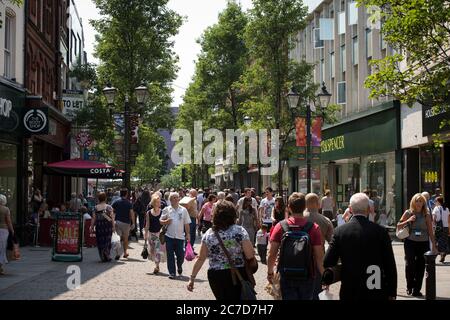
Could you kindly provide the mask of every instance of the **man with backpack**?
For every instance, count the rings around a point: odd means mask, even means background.
[[[282,300],[312,300],[314,293],[314,285],[316,277],[321,277],[323,270],[323,252],[321,235],[319,227],[316,223],[309,222],[303,215],[306,204],[305,195],[301,193],[294,193],[289,197],[288,204],[288,209],[291,215],[287,220],[283,220],[274,227],[270,239],[270,246],[268,258],[268,281],[272,283],[274,275],[274,269],[277,256],[279,256],[277,264],[277,271],[280,275],[280,284]]]

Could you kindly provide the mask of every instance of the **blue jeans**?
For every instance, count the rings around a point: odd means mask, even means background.
[[[194,247],[194,246],[196,238],[196,221],[195,219],[191,217],[190,232],[190,242],[193,249]]]
[[[175,239],[165,236],[166,241],[167,263],[168,270],[170,275],[176,275],[175,260],[175,256],[173,255],[176,255],[177,264],[177,268],[181,270],[184,259],[184,254],[185,256],[184,245],[185,241],[183,240]]]
[[[294,281],[285,279],[284,280],[282,276],[280,280],[280,285],[282,300],[313,300],[314,290],[315,278],[308,279],[303,281]]]

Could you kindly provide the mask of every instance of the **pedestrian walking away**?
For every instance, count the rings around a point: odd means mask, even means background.
[[[330,242],[333,236],[334,228],[332,223],[329,218],[323,215],[319,214],[319,208],[320,204],[318,195],[314,193],[306,194],[306,209],[304,213],[304,217],[308,219],[308,221],[312,223],[316,223],[319,227],[321,233],[322,243],[322,249],[325,254],[325,241]],[[315,283],[313,300],[319,300],[319,295],[322,290],[321,277],[315,277],[316,282]],[[315,270],[318,272],[320,270]]]
[[[112,206],[114,210],[116,224],[115,225],[115,229],[118,234],[121,238],[123,245],[124,252],[123,257],[127,259],[129,255],[127,251],[128,250],[128,246],[130,231],[134,229],[134,225],[135,217],[131,202],[127,198],[128,194],[128,190],[125,188],[120,191],[120,195],[121,199],[114,202]],[[116,260],[121,257],[115,256]]]
[[[287,220],[283,220],[275,226],[270,237],[270,245],[268,259],[268,273],[267,278],[270,284],[273,284],[275,265],[278,256],[277,271],[280,277],[280,281],[281,295],[283,300],[313,300],[314,291],[315,277],[321,277],[323,270],[323,256],[322,241],[319,227],[317,224],[309,222],[303,215],[305,208],[305,195],[301,193],[293,193],[288,200],[288,209],[291,215]]]
[[[428,211],[426,198],[421,194],[418,193],[413,196],[410,203],[409,209],[405,211],[397,225],[398,230],[402,229],[405,227],[409,228],[409,236],[404,240],[405,262],[405,269],[407,284],[407,294],[419,297],[423,296],[421,291],[425,269],[425,262],[424,253],[430,250],[430,240],[432,245],[432,252],[437,253],[435,242],[431,216]]]
[[[106,203],[107,197],[106,193],[98,193],[98,199],[99,203],[95,206],[90,228],[91,234],[95,229],[96,240],[100,258],[102,262],[107,262],[111,261],[111,239],[115,224],[113,213],[113,208]]]
[[[198,258],[194,265],[191,277],[187,287],[188,291],[193,291],[195,280],[205,261],[209,258],[208,281],[214,295],[217,300],[241,300],[241,285],[232,272],[230,268],[231,267],[227,257],[221,246],[217,235],[220,237],[234,264],[243,279],[249,280],[255,285],[252,275],[257,269],[257,264],[253,247],[250,241],[247,231],[242,227],[236,224],[236,220],[237,216],[235,207],[233,203],[228,201],[222,201],[217,204],[213,219],[213,226],[203,236]],[[245,269],[245,261],[248,260],[249,270]]]
[[[267,255],[267,251],[269,239],[269,235],[267,225],[263,224],[262,224],[256,235],[256,239],[258,254],[260,258],[261,263],[263,264],[267,264],[267,258],[266,260]]]
[[[320,206],[323,215],[332,221],[334,218],[334,214],[335,202],[331,194],[331,190],[325,190],[325,196],[321,199]]]
[[[324,258],[324,268],[337,268],[339,260],[341,264],[341,270],[340,275],[341,279],[340,300],[389,300],[396,299],[397,293],[397,273],[395,260],[390,237],[385,228],[369,220],[369,197],[363,193],[356,193],[351,198],[349,207],[353,216],[349,222],[335,229],[334,234]]]

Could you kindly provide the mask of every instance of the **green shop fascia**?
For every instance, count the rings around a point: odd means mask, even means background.
[[[328,188],[332,191],[339,207],[346,207],[352,194],[368,189],[375,191],[379,199],[379,213],[385,213],[389,218],[387,224],[391,225],[398,220],[402,213],[402,155],[400,139],[400,105],[398,100],[378,105],[367,110],[348,117],[337,124],[330,126],[323,126],[320,161],[313,161],[313,166],[320,167],[321,192]],[[297,161],[289,163],[306,167],[306,161]]]

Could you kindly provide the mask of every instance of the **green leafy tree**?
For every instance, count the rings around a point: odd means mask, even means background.
[[[198,41],[201,46],[201,51],[196,66],[196,70],[193,81],[186,92],[177,122],[177,127],[189,129],[193,133],[194,121],[202,121],[204,129],[212,128],[223,129],[237,129],[242,123],[242,115],[239,110],[239,106],[242,101],[239,91],[235,84],[238,82],[248,63],[248,51],[244,39],[244,33],[248,20],[247,16],[242,10],[241,6],[234,1],[229,1],[224,11],[219,14],[218,23],[206,29]],[[208,178],[208,169],[205,165],[201,166],[194,165],[189,168],[195,183],[199,183],[196,178],[200,172],[202,186]]]
[[[254,7],[250,11],[250,21],[247,27],[245,35],[246,42],[250,52],[252,63],[242,80],[242,88],[249,96],[249,100],[243,105],[243,112],[252,117],[252,127],[259,127],[279,129],[283,140],[280,146],[280,151],[282,155],[286,145],[285,141],[288,137],[293,123],[285,97],[291,86],[295,86],[305,100],[312,96],[316,88],[310,81],[311,71],[313,67],[304,63],[297,63],[289,60],[289,51],[293,48],[295,35],[306,26],[305,21],[307,9],[301,0],[253,0]],[[283,188],[282,177],[279,173],[278,178],[278,188],[280,192]],[[282,170],[280,160],[278,172]]]
[[[98,20],[90,21],[98,33],[96,40],[95,55],[100,61],[96,71],[98,79],[90,82],[92,89],[92,98],[86,109],[82,111],[79,120],[87,124],[94,133],[95,138],[99,139],[98,147],[112,156],[114,132],[111,113],[122,113],[126,95],[130,100],[130,108],[132,112],[140,113],[143,118],[143,125],[140,130],[145,134],[140,139],[139,154],[136,160],[137,168],[131,172],[144,181],[163,172],[161,166],[165,161],[161,141],[157,135],[157,130],[161,128],[172,128],[174,120],[170,108],[171,100],[171,82],[175,79],[177,70],[176,66],[177,58],[173,51],[173,38],[177,33],[182,21],[181,17],[167,7],[168,0],[133,0],[129,1],[113,0],[94,0],[102,18]],[[144,81],[149,88],[149,99],[143,107],[139,106],[134,95],[134,89]],[[114,106],[106,106],[106,102],[102,94],[103,87],[109,83],[118,89],[116,101]],[[150,160],[156,168],[144,169]],[[85,66],[81,66],[78,71],[84,74],[86,70]],[[146,139],[151,136],[155,139]]]
[[[374,60],[372,64],[374,70],[366,80],[365,84],[371,91],[371,98],[387,96],[393,97],[410,106],[417,102],[423,105],[442,107],[448,107],[450,100],[450,93],[448,89],[450,84],[450,29],[449,25],[450,17],[450,2],[445,0],[424,0],[402,1],[370,0],[358,0],[359,5],[372,6],[374,10],[371,19],[379,19],[383,22],[381,32],[384,39],[395,50],[395,54],[380,60]]]

